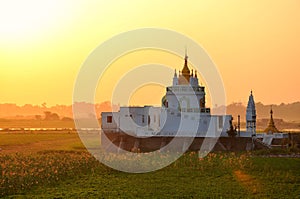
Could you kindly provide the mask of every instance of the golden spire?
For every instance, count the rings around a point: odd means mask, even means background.
[[[273,118],[273,114],[272,105],[271,107],[270,114],[270,118],[268,126],[264,131],[264,132],[269,133],[269,132],[274,133],[279,133],[280,131],[276,128]]]
[[[187,51],[186,49],[185,55],[185,59],[184,66],[182,70],[182,74],[184,78],[185,78],[187,82],[189,82],[190,76],[190,71],[188,67],[188,60]]]

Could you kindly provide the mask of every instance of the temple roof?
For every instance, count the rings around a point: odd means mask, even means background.
[[[182,75],[185,79],[188,84],[190,77],[190,71],[188,67],[188,57],[186,53],[185,58],[185,60],[183,68],[181,72]]]
[[[185,59],[184,66],[182,70],[182,73],[187,73],[189,76],[190,72],[190,71],[188,67],[188,57],[189,56],[185,55]]]
[[[269,133],[269,132],[274,133],[279,133],[280,131],[276,128],[273,118],[273,113],[272,108],[271,106],[270,115],[271,115],[270,118],[268,126],[264,131],[264,132]]]
[[[247,109],[251,109],[250,108],[255,110],[255,105],[254,98],[252,93],[252,89],[251,91],[251,94],[250,94],[248,102]]]

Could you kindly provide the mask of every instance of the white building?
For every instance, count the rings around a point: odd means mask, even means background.
[[[183,68],[178,75],[175,69],[172,86],[166,87],[166,94],[162,99],[162,107],[154,107],[150,106],[138,107],[121,107],[119,112],[106,112],[102,113],[102,129],[106,132],[123,132],[129,135],[143,137],[154,136],[201,137],[214,137],[227,136],[226,132],[229,128],[230,115],[210,115],[210,108],[206,108],[205,93],[205,87],[199,85],[198,83],[197,72],[189,69],[188,64],[188,58],[186,55]]]
[[[169,143],[175,137],[182,140],[183,150],[185,147],[185,139],[196,138],[189,148],[192,150],[198,150],[204,138],[221,138],[217,143],[222,150],[250,150],[257,147],[272,147],[272,143],[274,139],[283,139],[287,138],[287,134],[275,134],[269,135],[256,133],[256,111],[254,99],[252,91],[249,97],[246,113],[246,131],[238,134],[232,125],[232,115],[211,115],[210,108],[206,107],[205,92],[205,87],[199,85],[198,81],[197,72],[189,69],[188,64],[188,57],[185,56],[183,69],[177,74],[175,69],[172,85],[167,87],[165,96],[162,97],[162,107],[145,106],[143,107],[120,107],[119,112],[104,112],[101,114],[102,122],[102,131],[109,140],[120,148],[127,148],[127,150],[135,150],[140,147],[144,147],[145,151],[152,149],[155,150],[160,148],[166,144],[166,139]],[[231,136],[236,137],[237,143],[232,144],[231,139],[227,139],[229,132]],[[110,144],[106,146],[109,148]]]

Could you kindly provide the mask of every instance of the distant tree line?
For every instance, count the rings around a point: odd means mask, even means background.
[[[44,117],[43,119],[42,115],[35,115],[35,119],[38,120],[44,120],[51,121],[60,120],[60,117],[59,116],[57,113],[53,113],[50,111],[45,111],[44,113]],[[73,119],[69,117],[63,117],[61,120],[63,121],[72,121]]]

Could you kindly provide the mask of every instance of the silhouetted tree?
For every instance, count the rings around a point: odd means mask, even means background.
[[[46,111],[44,112],[45,116],[44,120],[59,120],[59,115],[56,113],[51,113],[50,111]]]
[[[52,113],[51,116],[51,120],[59,120],[60,119],[58,114],[56,113]]]
[[[73,119],[69,117],[64,117],[60,120],[65,121],[73,121]]]
[[[42,116],[40,115],[35,115],[35,119],[38,120],[42,120]]]

